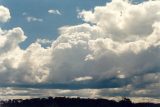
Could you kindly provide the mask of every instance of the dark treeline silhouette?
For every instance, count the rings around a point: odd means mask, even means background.
[[[160,107],[160,104],[148,103],[133,103],[127,98],[123,98],[121,101],[117,102],[113,100],[101,99],[91,99],[77,98],[79,97],[75,98],[58,97],[52,98],[53,97],[49,97],[47,98],[41,98],[25,99],[26,100],[19,99],[4,101],[0,101],[0,107]]]

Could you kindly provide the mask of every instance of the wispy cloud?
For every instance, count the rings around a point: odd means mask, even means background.
[[[52,9],[48,10],[49,15],[50,14],[53,14],[62,15],[60,11],[56,9],[54,10],[55,9]]]
[[[42,44],[50,44],[54,41],[53,40],[43,39],[38,38],[36,41],[37,43]]]
[[[28,14],[25,12],[23,12],[22,15],[25,16]]]
[[[28,22],[43,22],[43,19],[41,18],[39,18],[31,16],[27,16],[26,19]]]
[[[94,79],[90,76],[85,76],[83,77],[79,77],[74,79],[74,81],[80,82],[81,81],[88,81]]]

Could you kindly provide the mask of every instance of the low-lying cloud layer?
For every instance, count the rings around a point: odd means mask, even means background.
[[[59,28],[60,35],[56,40],[51,43],[49,47],[46,48],[42,47],[41,42],[35,42],[25,49],[21,49],[19,45],[20,43],[25,41],[26,37],[23,31],[20,27],[9,30],[0,29],[0,84],[7,86],[19,84],[33,84],[37,83],[46,86],[43,84],[53,84],[52,88],[56,84],[68,85],[69,90],[79,85],[79,89],[95,88],[96,90],[104,88],[109,91],[102,91],[104,96],[116,96],[145,97],[160,98],[159,89],[160,91],[160,1],[149,1],[138,4],[134,4],[119,0],[120,1],[113,0],[112,2],[108,3],[104,6],[98,6],[93,9],[95,10],[84,10],[79,13],[79,17],[85,22],[83,24],[72,26],[66,26]],[[0,11],[3,15],[0,15],[0,22],[6,22],[10,17],[9,10],[5,7],[1,6]],[[119,90],[115,91],[109,90],[109,88]]]

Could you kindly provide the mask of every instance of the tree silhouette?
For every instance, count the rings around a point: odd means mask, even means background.
[[[26,100],[21,99],[17,99],[5,101],[0,101],[0,107],[160,107],[160,104],[148,103],[132,103],[130,99],[125,97],[120,101],[118,102],[113,100],[101,99],[93,99],[85,98],[87,99],[76,97],[78,98],[73,98],[59,97],[51,98],[53,97],[50,97],[46,98],[41,98],[25,99]]]

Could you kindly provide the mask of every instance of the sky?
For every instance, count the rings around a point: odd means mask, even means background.
[[[54,96],[74,96],[96,98],[113,98],[128,97],[137,102],[146,101],[160,102],[160,31],[160,0],[134,0],[130,1],[124,0],[62,0],[0,0],[0,99],[17,98],[26,98]]]

